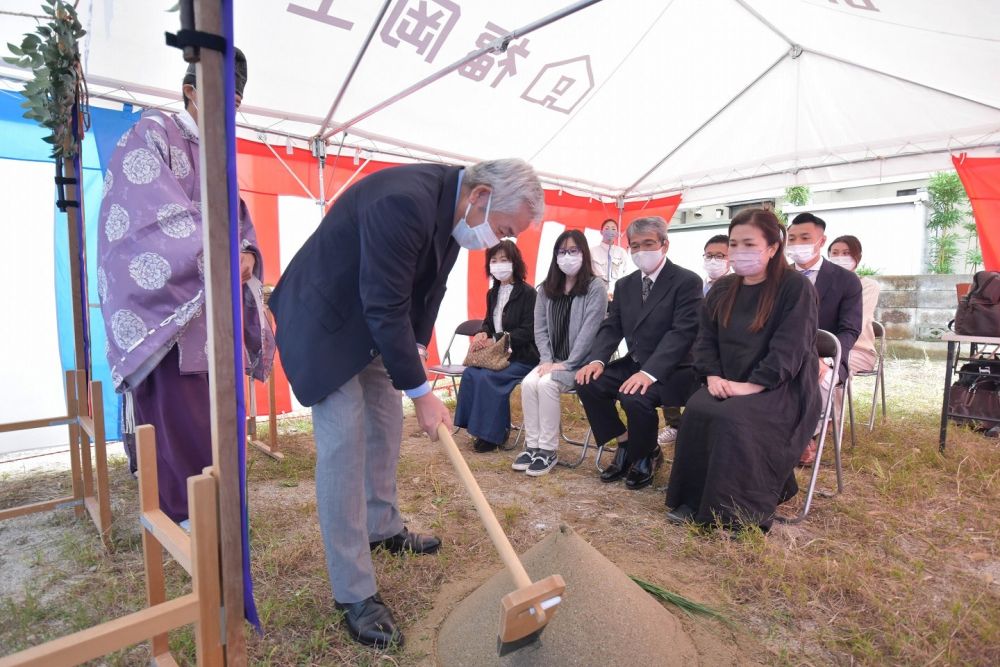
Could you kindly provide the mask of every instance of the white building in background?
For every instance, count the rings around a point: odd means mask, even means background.
[[[682,202],[670,224],[670,256],[673,261],[703,274],[701,256],[705,242],[714,235],[726,233],[731,218],[742,209],[754,206],[773,207],[776,201],[790,221],[799,212],[809,211],[826,220],[828,243],[840,235],[855,235],[861,242],[864,250],[862,264],[882,275],[916,275],[926,273],[927,257],[927,177],[878,183],[861,182],[813,187],[809,204],[802,206],[783,204],[784,191],[769,192],[756,199],[720,203],[702,202]]]

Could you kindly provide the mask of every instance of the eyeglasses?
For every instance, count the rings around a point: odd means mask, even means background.
[[[556,253],[558,257],[571,256],[576,256],[581,253],[580,249],[576,247],[565,249],[559,249]]]
[[[705,253],[702,257],[706,260],[727,260],[727,255],[722,253]]]

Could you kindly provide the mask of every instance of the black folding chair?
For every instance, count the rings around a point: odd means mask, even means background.
[[[453,364],[451,357],[451,349],[457,335],[463,335],[471,338],[482,330],[483,320],[479,319],[465,321],[458,325],[452,335],[444,354],[441,359],[441,364],[430,366],[427,370],[435,376],[432,382],[432,392],[436,387],[437,381],[444,377],[450,378],[453,386],[453,391],[457,397],[457,378],[461,377],[465,369],[465,365]]]

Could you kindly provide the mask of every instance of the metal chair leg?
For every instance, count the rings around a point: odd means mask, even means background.
[[[599,473],[604,473],[605,467],[601,465],[601,458],[605,452],[611,453],[613,456],[617,451],[617,445],[609,448],[606,444],[602,444],[597,447],[595,455],[595,461],[596,467]]]
[[[802,522],[807,516],[810,510],[814,496],[817,492],[816,488],[829,425],[833,421],[834,437],[835,444],[839,437],[838,421],[834,413],[835,407],[835,386],[832,386],[826,399],[821,421],[819,437],[817,444],[816,458],[813,463],[805,500],[802,508],[796,516],[791,517],[775,516],[776,521],[787,524],[796,524]],[[837,451],[836,460],[838,464],[840,459]],[[827,495],[820,492],[821,495]]]
[[[881,369],[875,374],[875,381],[870,408],[871,408],[868,424],[869,432],[872,432],[874,428],[875,419],[880,386]]]
[[[573,463],[561,460],[558,461],[558,465],[562,465],[569,468],[577,468],[585,459],[592,435],[592,430],[588,428],[588,430],[583,441],[577,441],[567,438],[562,432],[562,427],[560,424],[560,436],[569,444],[581,447],[580,457]]]
[[[882,410],[882,418],[884,423],[887,414],[886,409],[885,389],[884,366],[881,360],[880,363],[879,372],[877,377],[880,381],[881,400]]]
[[[849,375],[845,388],[851,432],[851,448],[852,450],[856,447],[855,426],[853,403],[853,378]],[[843,414],[843,404],[841,410]]]

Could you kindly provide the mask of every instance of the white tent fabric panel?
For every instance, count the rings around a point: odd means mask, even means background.
[[[4,242],[0,248],[0,285],[4,286],[4,324],[0,338],[0,366],[3,370],[3,382],[0,391],[0,424],[66,415],[63,375],[60,363],[56,314],[55,293],[53,287],[54,263],[52,214],[54,189],[51,164],[6,160],[0,160],[0,193],[5,203],[3,221]],[[67,427],[51,427],[0,434],[0,454],[67,444]]]
[[[330,137],[332,152],[340,143],[401,159],[469,160],[503,156],[523,156],[560,186],[638,198],[681,191],[688,201],[804,183],[815,183],[948,169],[950,150],[992,155],[1000,142],[1000,23],[993,0],[660,0],[647,2],[604,0],[509,43],[506,53],[493,53],[364,118],[347,132]],[[371,0],[248,0],[237,5],[236,35],[249,60],[250,78],[240,121],[266,130],[266,140],[284,145],[286,135],[315,136],[384,3]],[[498,37],[567,6],[571,0],[496,3],[483,0],[392,0],[332,121],[335,128]],[[177,30],[178,14],[165,11],[173,1],[94,0],[81,4],[82,20],[90,32],[85,41],[85,66],[94,95],[176,106],[184,66],[179,53],[163,46],[163,32]],[[14,41],[33,24],[29,19],[0,15],[0,39]],[[7,0],[10,11],[37,12],[37,0]],[[15,78],[24,74],[4,65],[0,73]]]
[[[918,275],[924,272],[926,260],[923,231],[925,227],[927,212],[922,201],[883,201],[861,206],[846,206],[825,210],[821,207],[808,208],[827,223],[827,242],[823,249],[824,257],[830,241],[842,235],[854,235],[861,241],[863,249],[862,265],[873,269],[880,275]],[[799,211],[799,207],[786,207],[785,211],[790,220]]]

